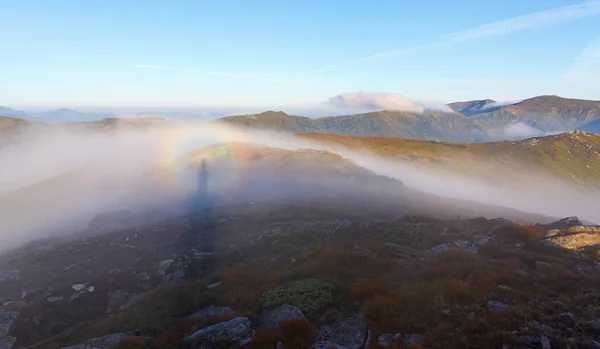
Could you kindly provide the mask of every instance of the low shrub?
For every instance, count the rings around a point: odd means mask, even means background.
[[[295,281],[276,288],[269,291],[261,297],[260,301],[265,308],[271,308],[279,306],[283,304],[289,304],[294,306],[301,310],[307,316],[313,316],[317,314],[333,303],[332,293],[333,285],[317,279],[307,279],[299,281]]]

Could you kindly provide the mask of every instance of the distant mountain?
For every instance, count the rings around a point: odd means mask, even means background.
[[[484,100],[476,100],[470,101],[449,103],[448,106],[453,110],[458,113],[460,113],[466,116],[471,116],[475,114],[479,113],[484,110],[489,111],[493,107],[496,102],[490,99],[486,99]]]
[[[0,116],[3,116],[17,118],[24,118],[28,115],[25,111],[17,110],[6,107],[0,106]]]
[[[270,111],[258,114],[250,114],[225,117],[216,121],[247,128],[269,129],[277,131],[297,133],[319,133],[360,136],[392,137],[467,143],[522,139],[566,132],[600,119],[600,101],[593,101],[561,98],[557,96],[540,96],[512,104],[498,103],[490,99],[452,103],[447,105],[456,112],[452,113],[427,111],[419,113],[386,110],[352,115],[315,118],[289,115],[280,111]]]
[[[53,123],[60,122],[76,122],[98,120],[111,117],[111,114],[103,113],[86,113],[64,108],[55,110],[41,113],[33,114],[32,113],[30,117],[41,121]]]
[[[600,119],[600,101],[595,101],[563,98],[556,96],[539,96],[533,98],[527,99],[518,103],[507,105],[492,111],[485,110],[472,116],[473,120],[483,127],[489,128],[495,125],[505,125],[508,123],[522,123],[540,130],[548,132],[574,130],[581,126],[593,121]]]

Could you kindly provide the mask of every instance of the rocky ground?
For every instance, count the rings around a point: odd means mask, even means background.
[[[0,256],[0,348],[317,348],[600,348],[600,227],[586,226],[575,217],[544,225],[522,226],[503,219],[436,219],[424,216],[378,217],[345,202],[341,211],[329,203],[301,202],[251,203],[215,208],[139,227],[126,227],[110,233],[92,229],[79,239],[44,239]]]

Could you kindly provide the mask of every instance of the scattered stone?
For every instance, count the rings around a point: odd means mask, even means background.
[[[251,328],[251,323],[249,319],[244,317],[238,317],[228,321],[219,323],[202,329],[184,338],[184,343],[194,343],[201,348],[205,346],[210,349],[213,345],[225,342],[230,345],[244,345],[249,343],[252,339],[254,335],[254,331]]]
[[[498,288],[505,290],[512,290],[512,288],[506,285],[498,285]]]
[[[62,302],[64,298],[61,296],[53,296],[55,297],[51,297],[47,298],[47,301],[53,303]]]
[[[264,311],[260,316],[259,321],[259,327],[267,329],[273,329],[278,327],[282,322],[299,319],[303,320],[307,320],[303,313],[297,308],[287,304],[284,304],[277,308],[269,310]]]
[[[0,339],[0,349],[11,349],[16,341],[16,338],[12,337],[3,337],[1,338]]]
[[[221,285],[221,281],[217,281],[219,282],[216,282],[212,284],[207,285],[206,288],[211,289],[215,288]]]
[[[367,327],[361,320],[358,314],[357,314],[337,324],[323,326],[319,328],[315,336],[313,348],[328,348],[327,345],[334,345],[332,344],[350,349],[355,349],[362,348],[367,334]]]
[[[497,312],[506,310],[510,308],[510,306],[506,304],[499,301],[491,300],[490,299],[487,303],[488,310],[492,312]]]
[[[205,307],[198,311],[188,316],[187,319],[200,320],[206,320],[210,318],[221,317],[227,314],[233,314],[233,310],[227,306],[211,305],[206,307]]]
[[[7,336],[13,323],[16,321],[19,316],[19,312],[0,312],[0,337],[2,337]]]
[[[283,343],[282,342],[278,342],[276,349],[285,349],[285,347]]]
[[[0,270],[0,282],[3,282],[11,280],[18,280],[19,278],[19,274],[18,270]]]
[[[124,339],[130,337],[130,336],[124,333],[119,332],[100,337],[92,338],[75,345],[67,347],[61,349],[86,349],[90,348],[107,349],[111,349],[115,347]]]
[[[73,284],[71,288],[77,292],[79,292],[85,289],[86,288],[86,284]]]
[[[550,341],[546,335],[542,335],[540,338],[541,346],[542,349],[551,349]]]

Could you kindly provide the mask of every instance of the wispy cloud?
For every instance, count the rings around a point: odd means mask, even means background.
[[[139,68],[176,71],[195,73],[226,78],[249,80],[292,85],[304,85],[309,86],[318,82],[322,83],[323,81],[335,79],[335,77],[324,77],[310,76],[312,77],[277,76],[253,74],[228,72],[218,71],[206,69],[171,66],[141,64],[137,64],[136,67]]]
[[[375,59],[392,56],[399,56],[417,53],[422,51],[435,49],[452,46],[463,42],[496,36],[505,35],[533,28],[554,25],[600,14],[600,1],[596,0],[592,0],[584,3],[561,7],[504,20],[490,23],[474,28],[445,35],[432,42],[410,48],[386,51],[371,55],[303,72],[295,75],[298,77],[340,68]]]

